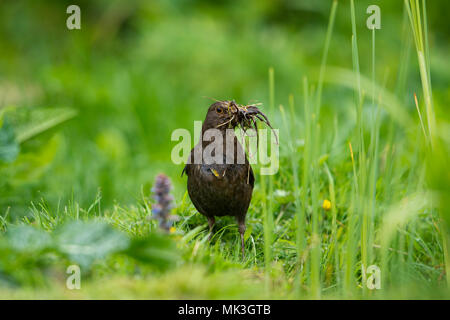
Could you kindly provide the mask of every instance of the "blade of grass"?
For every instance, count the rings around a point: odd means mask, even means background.
[[[326,34],[324,47],[322,57],[320,69],[319,76],[317,91],[316,104],[318,109],[317,113],[318,118],[320,115],[321,106],[322,90],[327,61],[328,53],[332,35],[336,13],[338,2],[337,0],[333,0]]]
[[[308,194],[310,178],[311,146],[311,123],[312,117],[310,109],[309,89],[308,80],[305,76],[303,79],[304,113],[305,129],[305,139],[303,156],[302,185],[302,190],[301,194],[302,200],[302,213],[305,218],[308,213],[309,194]],[[303,269],[306,273],[310,266],[309,261],[306,257],[309,252],[301,252],[301,260],[305,259]],[[306,249],[306,245],[304,243],[303,247]]]
[[[284,125],[287,129],[288,135],[288,147],[289,145],[291,164],[293,173],[294,194],[294,198],[296,210],[296,235],[297,257],[298,269],[302,271],[302,254],[305,247],[304,242],[305,237],[306,239],[304,228],[304,220],[305,218],[301,208],[300,193],[300,189],[298,175],[298,163],[297,154],[294,149],[293,138],[291,133],[293,128],[288,123],[285,112],[284,108],[280,105],[280,109]],[[289,101],[291,113],[291,117],[294,117],[294,100],[293,95],[289,95]],[[301,287],[301,277],[299,272],[297,276],[297,280],[296,283],[298,295],[301,296],[299,291]]]

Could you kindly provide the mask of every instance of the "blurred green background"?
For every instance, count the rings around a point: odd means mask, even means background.
[[[180,176],[182,166],[173,164],[170,159],[170,152],[175,143],[170,141],[171,132],[177,128],[188,128],[192,133],[194,120],[202,120],[211,99],[234,99],[242,104],[257,100],[268,106],[267,72],[269,67],[274,67],[276,104],[287,104],[288,93],[299,93],[302,76],[316,77],[325,35],[331,1],[258,0],[240,1],[227,0],[75,1],[81,8],[81,30],[67,30],[66,25],[66,9],[73,1],[17,1],[0,2],[0,107],[16,135],[32,130],[38,132],[20,144],[20,152],[16,160],[4,158],[0,167],[0,213],[8,212],[12,218],[25,215],[31,202],[38,202],[43,197],[50,207],[72,200],[86,206],[94,200],[100,188],[103,207],[110,207],[115,201],[125,204],[135,202],[143,186],[147,193],[156,173],[163,171],[170,175],[176,187],[175,194],[179,197],[185,193],[184,181]],[[370,32],[365,26],[367,5],[375,3],[381,6],[382,29],[377,32],[377,79],[383,79],[388,74],[387,87],[402,94],[406,105],[414,113],[412,92],[422,92],[417,72],[409,72],[404,83],[398,81],[404,1],[356,1],[361,70],[363,74],[370,75]],[[449,105],[448,21],[442,14],[450,10],[449,1],[433,1],[428,8],[434,98],[437,105]],[[340,1],[327,64],[351,69],[351,30],[348,1]],[[339,116],[341,126],[353,119],[346,106],[352,99],[351,92],[330,85],[324,93],[324,118],[330,108]],[[413,70],[417,70],[416,56],[409,58]],[[277,115],[272,115],[277,126],[281,123]]]

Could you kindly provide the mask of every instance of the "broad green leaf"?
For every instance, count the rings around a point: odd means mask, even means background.
[[[73,118],[77,114],[75,110],[67,108],[53,108],[49,109],[43,109],[31,110],[27,118],[20,121],[17,128],[17,141],[21,143],[49,130],[58,125]]]
[[[46,232],[28,225],[20,225],[18,226],[12,226],[7,229],[6,235],[9,244],[12,249],[19,252],[37,252],[52,246],[51,236]]]
[[[16,158],[19,153],[20,148],[15,136],[13,128],[6,118],[2,121],[2,125],[0,128],[0,161],[9,162],[13,162]]]
[[[113,253],[121,251],[125,249],[129,246],[129,240],[127,236],[116,230],[107,224],[99,222],[89,222],[76,221],[63,225],[56,233],[57,246],[61,252],[67,255],[69,259],[83,267],[87,268],[97,259],[102,259]]]
[[[33,152],[21,152],[13,164],[7,168],[10,178],[10,184],[14,185],[18,185],[26,183],[30,181],[35,181],[41,177],[50,163],[52,162],[60,144],[61,136],[56,134],[39,146],[41,147]]]

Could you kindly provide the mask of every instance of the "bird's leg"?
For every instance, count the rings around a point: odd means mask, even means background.
[[[209,226],[210,232],[208,240],[211,241],[213,234],[213,228],[215,224],[215,220],[214,216],[212,217],[207,217]]]
[[[242,259],[244,259],[244,235],[246,230],[245,221],[245,217],[243,218],[238,217],[237,220],[239,232],[240,233],[241,243]]]

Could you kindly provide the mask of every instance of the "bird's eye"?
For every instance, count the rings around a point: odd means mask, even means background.
[[[222,107],[218,107],[216,110],[217,113],[222,114],[224,109]]]

